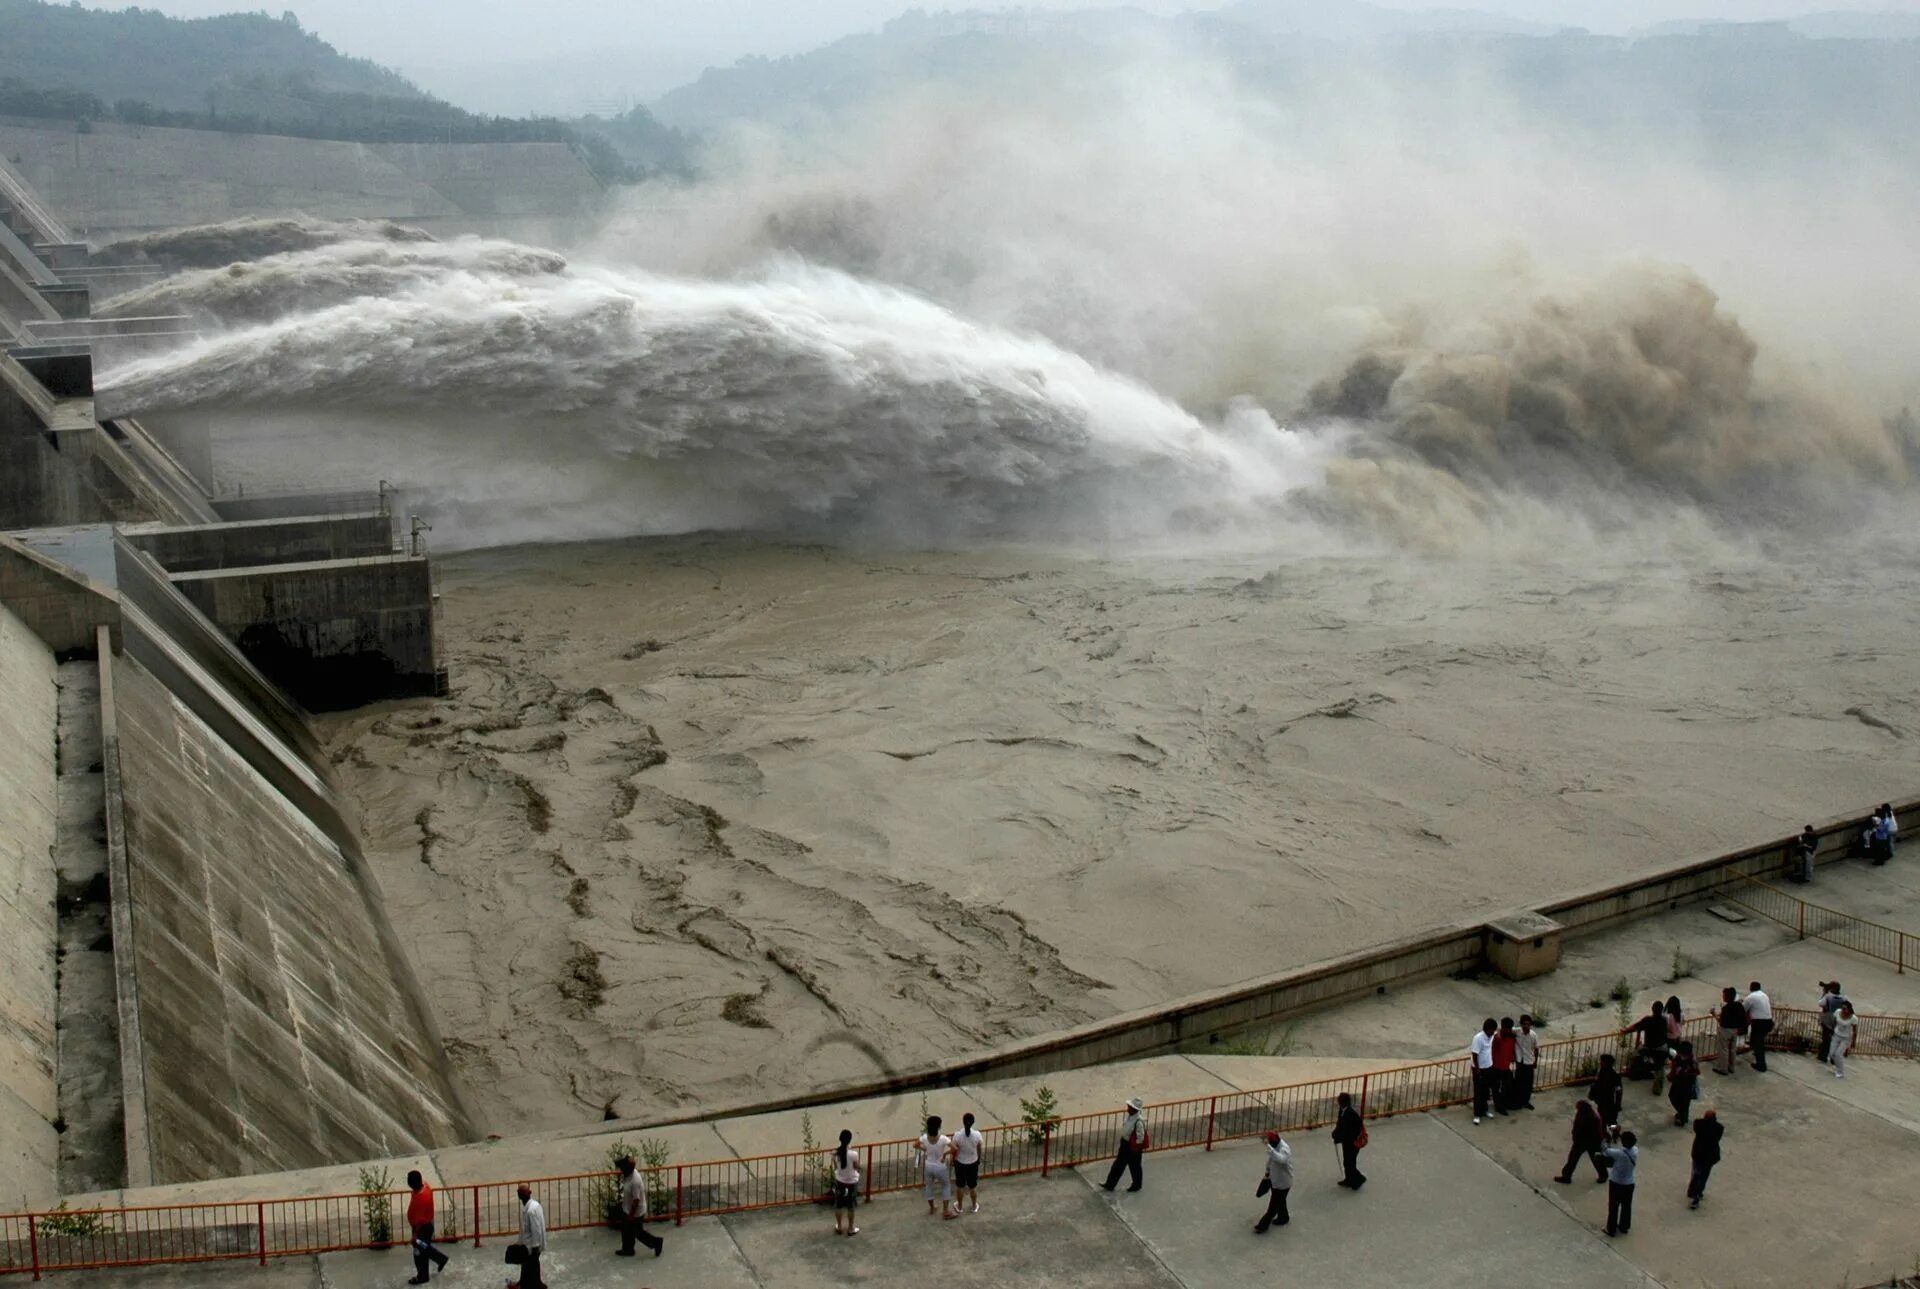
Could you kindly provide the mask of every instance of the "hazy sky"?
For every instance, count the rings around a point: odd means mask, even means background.
[[[470,106],[492,111],[569,110],[578,102],[655,95],[712,64],[725,64],[747,54],[786,54],[877,25],[915,5],[911,0],[497,0],[482,5],[473,0],[143,0],[141,6],[188,18],[248,8],[293,9],[305,25],[343,50],[399,68],[429,88]],[[1920,0],[1548,0],[1451,0],[1444,4],[1410,0],[1385,0],[1385,7],[1484,9],[1546,22],[1615,32],[1680,16],[1757,20],[1825,10],[1920,12]],[[931,10],[1018,7],[1061,9],[1105,7],[1087,0],[1027,0],[1017,6],[985,0],[918,0]],[[1133,7],[1164,12],[1219,7],[1222,0],[1134,0]],[[535,101],[543,84],[568,101]],[[1303,6],[1317,0],[1277,0]]]

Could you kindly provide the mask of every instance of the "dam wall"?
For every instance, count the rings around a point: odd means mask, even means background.
[[[96,242],[127,233],[250,217],[282,217],[298,212],[318,217],[398,220],[444,234],[475,233],[544,239],[593,217],[604,188],[565,143],[378,144],[95,122],[82,134],[71,121],[0,117],[0,150],[49,205],[62,211],[69,225]]]
[[[181,1181],[329,1163],[453,1144],[467,1129],[430,1024],[396,974],[385,926],[357,863],[147,668],[125,654],[103,657],[110,833],[117,834],[126,879],[115,897],[127,931],[115,937],[117,969],[135,1004],[121,1007],[129,1181]]]
[[[58,1194],[59,1151],[57,1078],[56,877],[53,856],[58,817],[56,790],[57,668],[52,652],[16,615],[0,606],[0,766],[0,968],[7,986],[0,994],[0,1155],[12,1163],[0,1194],[44,1200]]]
[[[231,522],[187,527],[130,526],[123,530],[129,542],[144,551],[171,574],[264,565],[363,558],[393,554],[392,517],[382,512],[356,515],[330,515]]]
[[[392,555],[180,573],[171,577],[176,587],[211,621],[232,638],[263,673],[311,711],[348,707],[380,699],[433,694],[443,689],[436,656],[430,568],[426,556]]]

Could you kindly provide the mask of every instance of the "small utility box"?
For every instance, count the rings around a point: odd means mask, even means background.
[[[1527,910],[1520,910],[1492,920],[1486,924],[1486,958],[1493,968],[1508,979],[1519,980],[1531,978],[1553,971],[1560,963],[1563,926],[1549,917]]]

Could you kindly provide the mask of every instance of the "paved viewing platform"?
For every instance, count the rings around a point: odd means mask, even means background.
[[[1536,1109],[1474,1125],[1464,1106],[1371,1119],[1362,1193],[1337,1188],[1338,1157],[1324,1127],[1291,1135],[1297,1171],[1289,1226],[1255,1236],[1263,1148],[1256,1137],[1149,1154],[1142,1193],[1103,1193],[1104,1163],[983,1182],[981,1214],[943,1223],[915,1193],[881,1194],[860,1207],[860,1236],[837,1238],[828,1208],[805,1205],[649,1224],[669,1240],[665,1258],[618,1259],[610,1230],[556,1231],[544,1269],[553,1286],[814,1286],[891,1283],[924,1273],[954,1286],[1114,1284],[1205,1288],[1263,1284],[1280,1275],[1305,1284],[1483,1286],[1492,1257],[1506,1278],[1552,1286],[1867,1286],[1913,1272],[1920,1249],[1912,1198],[1920,1192],[1920,1060],[1856,1057],[1842,1082],[1808,1056],[1775,1052],[1765,1075],[1741,1061],[1734,1076],[1702,1075],[1703,1106],[1715,1105],[1726,1128],[1725,1157],[1698,1212],[1684,1203],[1691,1137],[1645,1082],[1628,1082],[1622,1124],[1641,1134],[1640,1182],[1632,1233],[1610,1240],[1601,1232],[1607,1191],[1584,1170],[1570,1187],[1552,1182],[1565,1156],[1575,1088],[1536,1093]],[[1046,1082],[1065,1116],[1115,1108],[1133,1094],[1152,1102],[1214,1097],[1372,1072],[1459,1053],[1481,1016],[1517,1013],[1532,999],[1569,999],[1624,976],[1633,987],[1636,1014],[1648,999],[1678,993],[1695,1016],[1722,983],[1767,982],[1780,1006],[1806,1006],[1813,981],[1839,976],[1865,1012],[1920,1016],[1920,977],[1754,918],[1731,922],[1696,904],[1579,940],[1555,975],[1517,983],[1489,976],[1440,980],[1317,1014],[1271,1039],[1296,1054],[1264,1056],[1199,1052],[929,1092],[925,1106],[953,1123],[970,1110],[986,1125],[1019,1122],[1021,1098]],[[757,1160],[853,1129],[858,1148],[915,1134],[923,1103],[904,1095],[796,1111],[660,1128],[628,1126],[467,1145],[388,1163],[396,1180],[411,1166],[447,1186],[591,1172],[614,1140],[661,1139],[675,1162]],[[399,1248],[225,1264],[61,1274],[128,1285],[369,1287],[405,1282],[411,1259]],[[237,1201],[356,1191],[353,1167],[80,1197],[72,1206]],[[1831,867],[1802,895],[1920,925],[1920,874],[1848,864]],[[454,1260],[438,1281],[454,1289],[505,1283],[504,1237],[446,1245]],[[1616,1002],[1551,1019],[1548,1040],[1617,1027]],[[1342,1040],[1370,1049],[1398,1034],[1404,1050],[1342,1057],[1306,1054]],[[1669,982],[1677,943],[1693,970]]]

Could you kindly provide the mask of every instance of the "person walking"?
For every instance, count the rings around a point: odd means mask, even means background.
[[[1631,1226],[1638,1154],[1636,1134],[1631,1131],[1621,1131],[1615,1128],[1609,1144],[1603,1147],[1601,1154],[1609,1163],[1607,1216],[1605,1234],[1609,1236],[1629,1233]]]
[[[521,1289],[546,1289],[541,1270],[541,1261],[547,1242],[547,1231],[544,1210],[539,1201],[533,1198],[531,1188],[524,1182],[517,1187],[517,1195],[522,1205],[522,1211],[517,1242],[525,1251],[517,1287]]]
[[[1705,1192],[1710,1174],[1721,1158],[1721,1145],[1725,1129],[1718,1119],[1716,1109],[1707,1107],[1693,1126],[1694,1135],[1691,1151],[1691,1170],[1687,1193],[1690,1209],[1698,1209]]]
[[[1294,1181],[1291,1149],[1278,1132],[1270,1131],[1266,1134],[1267,1151],[1264,1177],[1259,1191],[1268,1195],[1268,1207],[1253,1229],[1256,1234],[1263,1234],[1273,1225],[1287,1225],[1290,1221],[1286,1199]]]
[[[1752,1066],[1757,1071],[1766,1072],[1766,1042],[1774,1026],[1770,997],[1763,991],[1760,981],[1751,981],[1749,992],[1742,1001],[1748,1022],[1749,1044],[1753,1059]]]
[[[1652,1093],[1657,1096],[1662,1093],[1669,1050],[1668,1045],[1670,1035],[1663,1002],[1655,1000],[1651,1005],[1650,1012],[1632,1027],[1640,1038],[1640,1047],[1636,1055],[1636,1063],[1652,1078]]]
[[[1583,1158],[1592,1164],[1597,1174],[1596,1181],[1607,1181],[1607,1172],[1595,1158],[1605,1142],[1607,1130],[1598,1107],[1590,1100],[1582,1099],[1576,1105],[1571,1128],[1571,1147],[1564,1167],[1554,1180],[1561,1184],[1571,1184],[1574,1172]]]
[[[1617,1126],[1624,1094],[1624,1086],[1613,1053],[1604,1053],[1599,1058],[1599,1068],[1590,1087],[1589,1095],[1607,1128]]]
[[[1850,1052],[1855,1042],[1857,1027],[1857,1021],[1851,1004],[1843,1002],[1835,1016],[1834,1027],[1829,1052],[1829,1058],[1836,1079],[1844,1078],[1845,1058]]]
[[[1118,1148],[1103,1189],[1110,1192],[1114,1191],[1123,1172],[1129,1173],[1132,1179],[1127,1191],[1136,1192],[1142,1188],[1143,1180],[1141,1160],[1150,1140],[1144,1119],[1144,1101],[1137,1096],[1128,1101],[1119,1136]]]
[[[1485,1019],[1481,1028],[1471,1041],[1470,1052],[1473,1093],[1473,1123],[1478,1125],[1487,1114],[1492,1082],[1493,1041],[1498,1029],[1497,1021],[1490,1017]]]
[[[934,1114],[926,1120],[925,1132],[919,1137],[911,1149],[919,1162],[930,1215],[936,1212],[949,1221],[960,1216],[954,1201],[950,1164],[954,1153],[952,1139],[941,1132],[942,1118]]]
[[[1735,989],[1731,986],[1723,988],[1721,1005],[1712,1012],[1718,1022],[1719,1048],[1717,1052],[1714,1069],[1717,1074],[1729,1076],[1733,1074],[1739,1038],[1747,1030],[1747,1018],[1744,1007],[1737,997]]]
[[[429,1264],[443,1271],[450,1259],[434,1245],[435,1209],[434,1193],[418,1170],[409,1170],[406,1179],[408,1187],[412,1193],[407,1205],[406,1218],[410,1228],[415,1274],[407,1283],[411,1285],[426,1285],[430,1278]]]
[[[1355,1107],[1350,1093],[1343,1091],[1337,1097],[1338,1112],[1332,1138],[1339,1148],[1341,1156],[1343,1176],[1337,1184],[1357,1192],[1368,1180],[1359,1170],[1357,1164],[1360,1149],[1364,1148],[1367,1136],[1365,1125],[1359,1110]]]
[[[955,1183],[958,1199],[955,1211],[978,1213],[980,1209],[977,1192],[979,1172],[984,1144],[983,1134],[975,1128],[975,1116],[970,1112],[963,1115],[963,1127],[953,1138]]]
[[[1791,881],[1802,884],[1809,883],[1813,880],[1815,864],[1819,847],[1819,839],[1812,824],[1806,824],[1794,845],[1796,866],[1790,877]]]
[[[1671,1063],[1668,1096],[1669,1101],[1675,1112],[1674,1122],[1677,1127],[1688,1124],[1691,1102],[1699,1096],[1698,1082],[1699,1067],[1691,1041],[1682,1039],[1676,1045]]]
[[[843,1128],[839,1135],[839,1142],[833,1153],[832,1196],[837,1235],[850,1236],[860,1233],[856,1222],[861,1177],[859,1154],[851,1149],[852,1132]]]
[[[1823,1063],[1828,1062],[1835,1018],[1840,1007],[1849,1001],[1843,993],[1839,982],[1822,982],[1822,993],[1818,1004],[1819,1010],[1820,1044],[1818,1052],[1818,1060]]]
[[[634,1158],[630,1155],[618,1160],[621,1246],[616,1256],[636,1257],[635,1240],[651,1249],[655,1257],[660,1257],[664,1249],[664,1238],[646,1231],[648,1196],[644,1178],[639,1174]]]
[[[1539,1038],[1533,1027],[1533,1017],[1529,1014],[1522,1014],[1519,1027],[1515,1035],[1515,1053],[1514,1086],[1511,1101],[1514,1108],[1531,1110],[1535,1108],[1531,1099],[1537,1070],[1539,1047]]]

